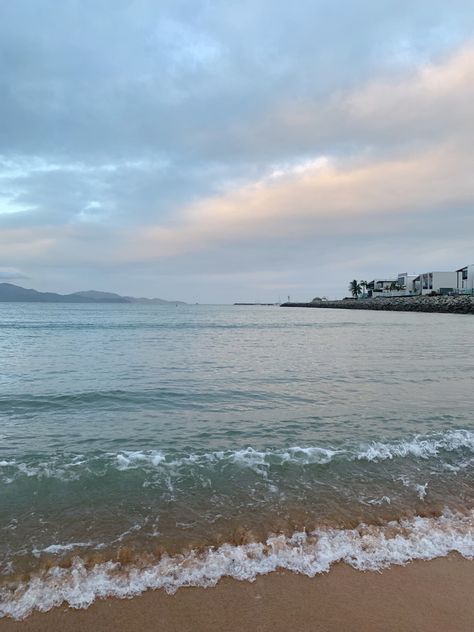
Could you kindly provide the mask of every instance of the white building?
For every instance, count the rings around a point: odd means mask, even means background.
[[[457,278],[457,282],[456,286],[458,291],[461,292],[474,293],[474,264],[472,264],[460,269],[456,271]]]
[[[402,289],[399,293],[400,296],[407,295],[412,295],[416,293],[415,291],[414,282],[418,275],[405,273],[399,273],[397,283]]]
[[[457,287],[458,272],[434,271],[421,274],[413,280],[414,292],[418,294],[429,294],[433,292],[444,294],[455,291]]]
[[[388,279],[375,279],[368,283],[367,288],[369,297],[373,297],[380,296],[387,292],[393,284],[397,282],[397,278],[396,277]]]
[[[399,273],[397,277],[380,279],[375,279],[367,285],[368,295],[373,297],[382,296],[387,297],[406,296],[415,294],[414,281],[417,277],[417,275],[404,272],[403,273]],[[394,289],[394,286],[398,286],[399,289]]]

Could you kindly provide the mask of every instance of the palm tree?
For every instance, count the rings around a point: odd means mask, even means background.
[[[389,289],[392,291],[400,291],[405,288],[404,287],[404,286],[397,281],[396,282],[392,282]]]
[[[362,291],[361,285],[360,285],[358,281],[354,279],[354,280],[350,282],[349,286],[349,290],[354,298],[358,298]]]
[[[367,289],[368,283],[367,281],[363,280],[362,279],[359,283],[362,289],[364,296],[365,294]]]

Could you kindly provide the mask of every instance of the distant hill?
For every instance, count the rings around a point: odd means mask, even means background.
[[[129,296],[122,296],[115,293],[97,291],[93,290],[76,292],[75,295],[93,299],[100,302],[118,301],[122,302],[133,303],[168,304],[187,304],[182,301],[170,301],[159,298],[140,298]]]
[[[124,297],[114,293],[91,290],[78,292],[64,295],[50,292],[40,292],[33,289],[28,289],[9,283],[0,283],[0,302],[37,302],[60,303],[141,303],[164,304],[186,304],[180,301],[168,301],[157,298],[152,299],[129,297]]]
[[[131,303],[150,304],[164,304],[162,305],[169,304],[182,305],[186,305],[186,303],[182,301],[170,301],[158,298],[150,298],[152,299],[142,297],[138,298],[127,296],[123,297],[126,301]]]
[[[92,290],[82,291],[74,293],[73,296],[77,296],[102,302],[105,301],[109,302],[110,301],[116,302],[118,300],[123,303],[123,297],[115,293],[108,292],[104,292]]]
[[[28,289],[9,283],[0,283],[0,301],[5,302],[35,302],[74,303],[94,303],[98,301],[95,299],[81,296],[77,294],[71,294],[65,295],[49,292],[40,292],[33,289]],[[117,302],[115,299],[113,302]],[[127,302],[123,300],[121,302]]]

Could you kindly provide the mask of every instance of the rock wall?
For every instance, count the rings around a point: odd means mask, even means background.
[[[417,296],[415,297],[401,297],[358,299],[350,299],[331,301],[318,301],[306,303],[285,303],[280,306],[285,307],[304,307],[317,308],[350,309],[380,310],[389,311],[407,311],[426,312],[474,314],[474,296],[438,296],[434,297],[424,296]]]

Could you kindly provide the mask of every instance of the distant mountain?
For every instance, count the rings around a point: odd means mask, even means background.
[[[88,291],[83,291],[73,294],[80,296],[93,299],[100,302],[107,301],[117,301],[130,303],[163,304],[186,304],[184,301],[170,301],[158,298],[140,298],[129,296],[122,296],[115,293],[97,291],[93,290]]]
[[[112,298],[98,300],[92,297],[82,296],[78,293],[63,295],[57,293],[47,292],[40,292],[33,289],[28,289],[9,283],[0,283],[0,302],[37,302],[60,303],[90,303],[103,302],[124,303],[129,302],[117,295]]]
[[[123,302],[123,297],[115,293],[108,292],[104,292],[92,290],[82,291],[74,293],[73,296],[77,296],[82,297],[96,301],[101,301],[99,302],[108,301],[106,302],[120,300],[120,302]]]
[[[56,293],[46,292],[40,292],[33,289],[28,289],[9,283],[0,283],[0,302],[37,302],[60,303],[142,303],[165,304],[186,304],[180,301],[167,301],[158,298],[152,299],[128,297],[124,297],[114,293],[97,291],[93,290],[78,292],[64,295]]]
[[[150,304],[164,304],[162,305],[169,304],[182,305],[186,305],[186,303],[182,301],[170,301],[158,298],[150,298],[152,299],[142,297],[138,298],[127,296],[123,297],[126,301],[131,303]]]

